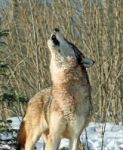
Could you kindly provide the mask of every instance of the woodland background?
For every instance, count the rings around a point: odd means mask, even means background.
[[[94,107],[94,114],[92,119],[95,121],[111,121],[118,123],[119,121],[123,123],[123,1],[121,0],[53,0],[0,0],[0,121],[5,121],[8,117],[15,116],[23,116],[29,99],[40,90],[51,85],[49,69],[49,59],[50,57],[47,45],[47,40],[53,28],[59,27],[65,35],[65,37],[75,44],[85,55],[96,61],[95,65],[91,68],[88,71],[92,88],[92,95]]]

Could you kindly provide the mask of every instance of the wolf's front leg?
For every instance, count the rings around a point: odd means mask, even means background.
[[[61,139],[61,135],[65,129],[66,124],[63,118],[62,114],[56,111],[55,111],[51,112],[49,127],[49,131],[48,140],[46,146],[46,150],[58,150],[60,143]]]
[[[76,138],[72,138],[70,141],[70,146],[69,150],[79,150],[79,137],[74,137]]]
[[[48,137],[48,141],[46,145],[46,150],[58,150],[60,143],[60,136],[56,133],[50,133]]]

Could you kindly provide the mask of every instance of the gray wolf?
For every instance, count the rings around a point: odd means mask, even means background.
[[[58,150],[60,142],[62,137],[70,139],[70,143],[69,148],[71,150],[78,150],[78,146],[80,134],[87,125],[91,116],[92,112],[91,92],[91,88],[88,75],[86,69],[94,64],[93,60],[86,57],[82,54],[77,47],[66,39],[65,39],[63,35],[58,28],[55,28],[51,34],[50,38],[49,38],[47,43],[51,54],[50,65],[50,70],[52,82],[52,87],[45,89],[38,93],[29,101],[26,113],[19,130],[18,137],[18,150],[19,150],[21,146],[25,148],[25,150],[30,150],[34,149],[35,144],[41,135],[46,143],[46,150]]]

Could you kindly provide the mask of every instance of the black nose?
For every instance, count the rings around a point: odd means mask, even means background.
[[[57,32],[61,31],[57,28],[53,28],[55,29],[53,31]]]

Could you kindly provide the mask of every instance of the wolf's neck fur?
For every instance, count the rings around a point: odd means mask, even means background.
[[[58,87],[63,86],[61,87],[65,86],[64,88],[71,85],[70,84],[74,85],[72,84],[76,83],[75,84],[77,83],[80,84],[85,85],[89,84],[90,85],[87,73],[86,68],[83,66],[78,65],[76,60],[75,57],[71,56],[69,56],[65,58],[59,55],[52,55],[50,65],[51,78],[52,80],[53,86]]]

